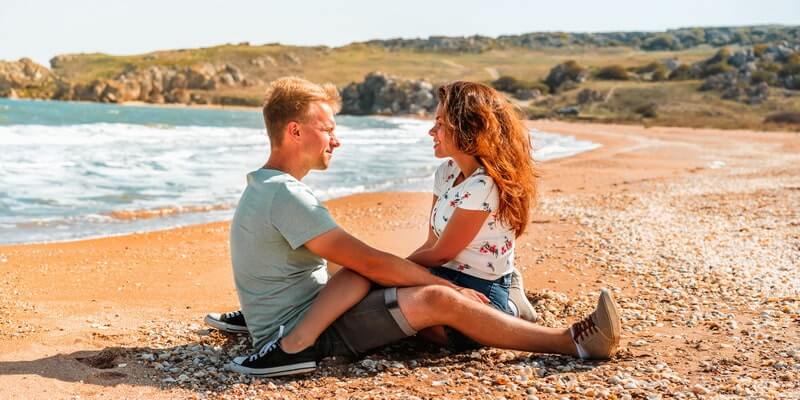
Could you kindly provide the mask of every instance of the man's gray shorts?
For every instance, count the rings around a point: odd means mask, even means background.
[[[417,333],[410,325],[400,310],[397,301],[397,288],[378,288],[372,290],[368,295],[339,318],[322,335],[317,342],[316,347],[322,356],[340,356],[359,357],[372,350],[392,343],[413,335]]]

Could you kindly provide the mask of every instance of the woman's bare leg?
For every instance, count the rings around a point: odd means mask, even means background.
[[[293,330],[281,339],[281,348],[287,353],[295,353],[303,350],[314,344],[323,331],[348,310],[364,298],[368,293],[372,284],[368,279],[346,268],[343,268],[332,276],[314,300],[310,308]]]

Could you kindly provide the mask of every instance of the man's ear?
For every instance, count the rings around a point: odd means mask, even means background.
[[[299,140],[301,129],[300,131],[300,126],[297,122],[293,121],[290,121],[287,125],[286,132],[287,138],[291,140]]]

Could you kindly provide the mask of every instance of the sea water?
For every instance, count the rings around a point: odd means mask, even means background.
[[[261,115],[258,111],[113,105],[89,103],[0,99],[0,243],[47,242],[127,233],[228,219],[244,187],[246,173],[261,167],[267,158],[269,146]],[[342,145],[334,151],[329,171],[310,173],[304,180],[322,200],[369,191],[429,191],[432,185],[432,176],[440,161],[433,156],[432,141],[427,134],[431,121],[406,118],[337,116],[337,134]],[[596,148],[597,144],[551,133],[532,131],[535,159],[541,161],[568,156]]]

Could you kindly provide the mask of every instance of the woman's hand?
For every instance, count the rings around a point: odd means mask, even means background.
[[[489,299],[483,294],[477,291],[467,288],[459,287],[455,289],[461,294],[471,300],[476,301],[483,304],[487,304],[490,303]]]

